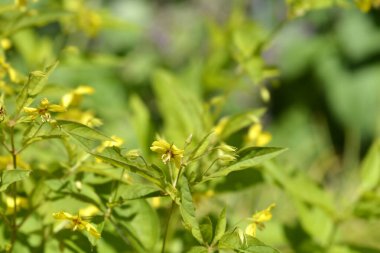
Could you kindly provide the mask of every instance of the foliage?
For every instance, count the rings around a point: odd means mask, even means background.
[[[0,9],[0,186],[1,197],[0,216],[0,251],[5,252],[251,252],[259,253],[280,252],[374,252],[380,248],[359,240],[350,241],[344,229],[353,222],[379,218],[379,141],[375,141],[361,163],[357,185],[350,188],[354,193],[345,203],[335,203],[339,193],[332,193],[305,173],[281,162],[292,155],[286,153],[274,160],[287,149],[268,145],[272,137],[266,129],[267,106],[272,100],[270,91],[280,78],[280,71],[271,65],[265,56],[279,31],[253,21],[246,8],[251,1],[234,1],[227,5],[228,15],[192,18],[195,38],[181,42],[181,37],[153,26],[151,36],[145,22],[113,14],[127,7],[140,12],[142,19],[153,15],[147,8],[159,8],[155,3],[126,1],[104,2],[67,0],[61,1],[17,1],[1,2]],[[285,27],[296,19],[318,9],[332,7],[351,8],[356,5],[349,1],[292,1],[287,2],[287,17],[280,22],[278,28]],[[255,208],[262,211],[241,213],[231,205],[226,207],[223,193],[232,192],[237,199],[243,187],[264,185],[264,190],[260,194],[266,201]],[[364,12],[375,11],[379,4],[374,1],[356,1],[357,7]],[[292,207],[291,217],[286,221],[271,221],[272,217],[286,212],[281,206]],[[249,89],[255,90],[254,105],[242,99]],[[272,197],[270,191],[280,191],[286,201]],[[183,6],[197,7],[197,1],[183,1]],[[269,238],[264,234],[277,232],[280,236]],[[178,12],[182,5],[171,3]],[[253,200],[251,193],[245,202]],[[179,18],[171,12],[170,18]]]

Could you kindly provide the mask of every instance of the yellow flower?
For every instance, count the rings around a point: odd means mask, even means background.
[[[184,150],[182,150],[178,148],[173,144],[169,144],[166,140],[162,139],[158,139],[158,140],[153,142],[151,147],[150,148],[152,151],[163,155],[160,157],[165,165],[169,160],[169,162],[173,159],[175,164],[177,168],[180,168],[182,161]]]
[[[272,215],[271,211],[275,206],[275,204],[271,204],[271,205],[266,208],[266,209],[255,213],[250,220],[252,223],[247,226],[245,232],[248,235],[250,235],[254,237],[256,236],[256,229],[259,228],[260,230],[265,228],[264,222],[265,222],[269,221],[272,217]]]
[[[23,111],[30,115],[30,118],[33,119],[40,115],[43,122],[49,122],[51,118],[50,112],[63,112],[66,110],[63,106],[55,104],[50,104],[47,98],[43,98],[37,108],[28,107],[24,107]]]
[[[2,79],[6,76],[4,75],[8,75],[9,78],[12,82],[17,83],[20,81],[16,70],[8,63],[7,63],[5,58],[1,56],[0,57],[0,79]]]
[[[82,99],[83,95],[92,94],[94,93],[94,89],[92,87],[88,86],[79,86],[74,90],[64,95],[61,100],[61,103],[64,107],[75,106],[79,105]]]
[[[93,112],[88,110],[89,111],[83,111],[77,108],[72,108],[64,113],[60,114],[58,118],[78,122],[88,126],[92,128],[95,127],[102,125],[102,121],[98,118],[96,118]]]
[[[0,44],[3,49],[6,50],[10,49],[12,45],[12,42],[7,38],[3,38],[0,40]]]
[[[227,117],[225,117],[221,119],[220,120],[216,126],[215,125],[214,131],[216,135],[220,136],[223,132],[225,130],[225,126],[227,125],[229,118]]]
[[[73,231],[77,230],[81,231],[84,230],[86,231],[96,238],[100,238],[101,234],[99,233],[95,227],[95,226],[81,218],[79,215],[73,215],[69,213],[61,211],[60,212],[54,213],[53,212],[53,217],[58,220],[64,220],[69,222],[70,229],[71,227]]]
[[[262,130],[262,125],[259,123],[255,123],[249,128],[247,136],[247,141],[250,143],[252,143],[257,146],[263,146],[270,142],[271,138],[272,138],[271,134]]]
[[[14,209],[16,203],[17,209],[18,210],[28,208],[28,202],[27,198],[23,197],[17,197],[14,199],[13,197],[7,196],[5,198],[5,203],[7,208],[6,210],[6,214],[13,214],[15,210]]]
[[[3,155],[5,156],[0,156],[0,170],[7,169],[13,169],[13,159],[11,155]],[[18,157],[17,162],[17,167],[22,169],[29,170],[31,169],[30,165],[23,160],[22,157]]]
[[[105,148],[110,147],[120,147],[124,142],[125,141],[121,138],[114,135],[113,135],[109,138],[112,140],[103,141],[99,147],[97,148],[97,152],[102,152]],[[96,161],[100,163],[102,162],[102,160],[98,158],[96,158]]]

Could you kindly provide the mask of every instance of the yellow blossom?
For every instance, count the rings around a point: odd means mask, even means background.
[[[3,79],[7,74],[11,81],[16,83],[19,82],[19,78],[17,73],[15,69],[8,63],[7,63],[5,58],[1,56],[0,57],[0,79]]]
[[[229,118],[227,117],[225,117],[221,119],[215,127],[214,131],[219,137],[222,134],[224,130],[226,125],[227,125]]]
[[[69,222],[69,226],[73,231],[77,230],[81,231],[84,230],[86,231],[96,238],[100,238],[101,234],[97,231],[96,227],[78,215],[73,215],[69,213],[61,211],[60,212],[54,213],[53,212],[53,217],[58,220],[64,220]]]
[[[113,135],[109,138],[112,140],[103,141],[102,143],[97,149],[98,152],[102,152],[105,148],[110,147],[120,147],[124,142],[125,141],[121,138],[114,135]],[[96,158],[96,161],[100,163],[103,160]]]
[[[13,214],[15,210],[15,203],[17,207],[17,210],[28,208],[28,199],[24,197],[18,197],[14,198],[9,196],[6,196],[5,199],[5,203],[7,208],[6,210],[6,214]]]
[[[270,133],[263,131],[262,126],[260,123],[255,123],[249,128],[247,136],[247,142],[250,143],[251,143],[257,146],[263,146],[270,142],[270,141],[272,137]]]
[[[272,217],[272,215],[271,211],[275,206],[275,204],[272,204],[263,210],[255,213],[250,220],[252,223],[247,226],[245,232],[248,235],[250,235],[254,237],[256,236],[256,231],[258,227],[260,230],[265,228],[264,222],[265,222],[269,221]]]
[[[30,119],[34,119],[38,116],[41,116],[42,121],[45,122],[49,122],[51,118],[50,112],[63,112],[66,110],[63,106],[55,104],[50,104],[47,98],[43,98],[37,108],[28,107],[24,107],[23,111],[30,115]]]
[[[92,128],[95,127],[102,125],[102,121],[98,118],[97,119],[92,111],[83,111],[77,108],[72,108],[64,113],[60,114],[58,118],[78,122],[88,126]]]
[[[86,207],[79,210],[79,213],[83,216],[92,216],[97,214],[101,211],[94,205],[90,205]]]
[[[160,157],[165,165],[169,160],[169,162],[173,159],[175,164],[177,168],[180,168],[182,161],[184,150],[180,149],[173,144],[169,144],[166,140],[162,139],[158,139],[158,140],[153,142],[151,147],[150,148],[152,151],[163,155]]]
[[[13,169],[13,159],[11,155],[3,155],[5,156],[0,156],[0,170],[5,169]],[[22,161],[22,157],[18,157],[17,162],[17,167],[21,169],[30,170],[30,165],[23,160]]]
[[[380,6],[380,0],[355,0],[357,6],[361,11],[365,12],[369,12],[371,9],[372,8],[379,8]]]
[[[0,40],[0,44],[3,49],[6,50],[10,49],[12,45],[12,43],[9,39],[5,38],[3,38]]]
[[[62,96],[61,103],[64,107],[75,106],[79,105],[82,99],[83,95],[92,94],[94,93],[94,89],[92,87],[83,85],[78,87],[74,90]]]

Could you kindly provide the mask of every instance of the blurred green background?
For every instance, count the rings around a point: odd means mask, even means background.
[[[187,135],[197,130],[196,125],[183,125],[169,120],[174,115],[183,113],[176,104],[163,105],[172,84],[187,99],[188,107],[194,102],[194,114],[185,120],[196,121],[192,116],[202,113],[202,106],[217,96],[224,97],[224,104],[215,122],[225,115],[235,114],[262,107],[268,108],[262,119],[265,130],[272,134],[271,146],[289,147],[288,151],[275,161],[258,170],[231,174],[225,181],[214,184],[216,195],[205,204],[199,204],[202,214],[227,204],[229,224],[233,225],[273,202],[277,203],[273,219],[264,231],[258,233],[258,238],[284,252],[325,252],[328,248],[330,253],[380,252],[380,238],[378,234],[380,210],[379,181],[379,144],[374,145],[369,178],[376,181],[363,193],[360,187],[367,178],[363,171],[363,160],[380,133],[380,9],[373,9],[367,14],[352,6],[342,7],[317,8],[299,17],[289,18],[290,3],[298,1],[266,0],[237,1],[225,0],[180,0],[46,1],[41,0],[37,2],[30,1],[27,7],[38,13],[31,13],[33,27],[28,27],[28,22],[7,26],[7,30],[18,29],[10,38],[12,46],[7,52],[8,59],[21,73],[39,69],[58,58],[61,63],[50,79],[51,84],[44,94],[56,100],[65,92],[80,85],[89,85],[95,88],[96,93],[84,99],[84,107],[94,112],[105,124],[100,128],[107,134],[123,137],[126,148],[140,148],[146,154],[157,132],[172,140],[183,142]],[[236,48],[249,51],[254,61],[242,60]],[[244,133],[242,132],[229,139],[229,143],[240,146]],[[170,246],[174,252],[182,252],[175,242]],[[262,94],[269,90],[271,99]],[[0,24],[7,24],[5,17]]]

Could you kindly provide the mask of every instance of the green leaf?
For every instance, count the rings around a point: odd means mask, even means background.
[[[87,152],[91,152],[95,148],[99,146],[104,141],[109,141],[113,139],[111,139],[100,132],[85,125],[77,122],[68,121],[64,120],[58,120],[57,123],[60,130],[71,137],[79,143]]]
[[[279,251],[265,244],[259,240],[251,236],[243,234],[242,231],[240,234],[236,229],[235,231],[227,233],[220,240],[218,245],[219,249],[229,249],[237,251],[235,252],[248,253],[279,253]]]
[[[198,95],[186,85],[181,85],[183,82],[167,71],[159,70],[153,74],[153,87],[157,100],[157,104],[163,118],[166,130],[168,130],[162,134],[176,143],[179,142],[183,142],[191,133],[195,136],[205,132],[205,123],[204,116],[205,114],[202,103]]]
[[[214,237],[211,244],[212,245],[216,244],[221,238],[224,234],[226,229],[227,222],[226,215],[226,209],[224,208],[221,212],[218,219],[214,234]]]
[[[300,173],[288,175],[278,166],[274,162],[270,161],[265,163],[264,171],[268,176],[273,177],[278,184],[285,189],[285,191],[297,200],[301,200],[312,205],[315,205],[320,207],[333,217],[336,215],[334,204],[331,196],[327,192],[322,189],[313,181],[304,175]]]
[[[193,247],[188,251],[186,252],[188,253],[207,253],[209,252],[207,248],[202,246],[195,246],[197,247]]]
[[[1,178],[0,188],[0,192],[6,190],[8,186],[15,182],[20,181],[26,178],[30,175],[31,171],[32,170],[14,169],[12,170],[7,170],[3,171]]]
[[[227,233],[224,234],[219,241],[218,246],[219,249],[240,249],[242,245],[242,240],[238,232],[237,230]]]
[[[28,78],[17,98],[16,102],[18,111],[21,111],[23,107],[28,106],[32,103],[34,99],[41,91],[45,85],[47,80],[49,76],[57,66],[58,65],[58,61],[53,64],[45,68],[44,71],[34,71],[30,73]]]
[[[120,149],[116,147],[109,147],[100,153],[101,154],[93,153],[91,154],[109,164],[126,169],[128,171],[139,175],[150,181],[155,184],[161,188],[162,188],[161,175],[157,175],[158,171],[153,169],[150,171],[147,170],[142,168],[142,166],[134,164],[126,158],[121,155],[120,153]]]
[[[118,190],[119,194],[118,197],[120,201],[132,200],[135,199],[148,198],[154,196],[159,196],[161,191],[156,187],[148,185],[140,184],[133,184],[131,185],[120,185]]]
[[[326,211],[317,206],[313,206],[309,207],[304,203],[300,201],[295,201],[295,205],[299,215],[302,226],[314,240],[317,243],[322,246],[327,246],[333,230],[334,223],[332,219],[326,212]]]
[[[201,244],[205,243],[197,220],[195,214],[195,208],[193,202],[192,197],[186,177],[182,177],[181,192],[181,202],[180,209],[181,215],[183,219],[184,225],[186,229],[190,230],[195,239]]]
[[[210,217],[206,216],[202,221],[199,226],[200,228],[203,240],[208,244],[210,244],[213,238],[213,225],[211,220]]]
[[[139,144],[142,149],[143,147],[143,152],[146,156],[148,150],[150,138],[152,133],[151,128],[152,124],[149,122],[151,121],[150,114],[148,109],[141,99],[137,96],[131,96],[129,104],[131,112],[130,114],[131,122],[136,133]]]
[[[203,180],[208,180],[213,178],[226,176],[233,171],[237,171],[246,169],[251,168],[265,161],[273,158],[277,156],[286,150],[285,148],[269,147],[248,147],[239,151],[237,155],[241,158],[237,162],[230,166],[223,168],[208,176]]]
[[[189,156],[189,160],[196,158],[203,154],[207,149],[210,144],[211,141],[214,136],[214,132],[210,132],[202,138],[202,139],[197,145],[191,152]]]
[[[222,139],[226,139],[227,138],[238,131],[256,122],[258,122],[259,117],[263,115],[265,111],[265,109],[255,109],[257,110],[253,110],[235,115],[230,118],[227,119],[227,122],[223,128],[221,133],[220,134],[220,135]]]
[[[375,187],[379,185],[380,175],[380,140],[377,140],[372,146],[364,159],[360,169],[361,183],[360,188],[362,192],[365,192],[374,189]]]
[[[125,235],[133,244],[137,246],[141,249],[142,248],[141,252],[152,252],[153,247],[155,246],[158,240],[160,233],[160,225],[158,217],[156,211],[144,200],[134,200],[126,202],[128,203],[120,207],[114,209],[116,213],[117,221],[125,230]]]
[[[255,238],[251,236],[246,236],[245,244],[243,245],[242,250],[238,251],[240,252],[249,253],[279,253],[279,251],[267,245]]]

